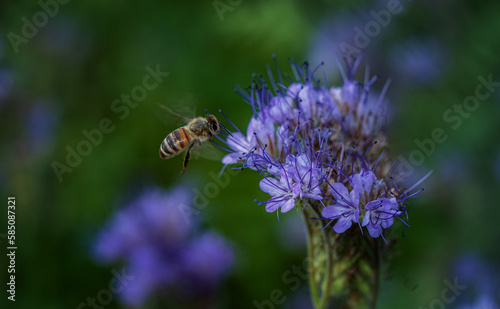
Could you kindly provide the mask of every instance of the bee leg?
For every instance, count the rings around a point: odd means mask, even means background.
[[[181,173],[183,174],[185,171],[190,158],[190,152],[192,148],[195,144],[196,143],[192,143],[188,148],[186,152],[183,164],[183,169]]]
[[[189,158],[191,158],[191,148],[193,148],[195,144],[201,145],[201,143],[197,140],[196,139],[194,143],[191,143],[186,151],[186,155],[184,157],[184,163],[182,164],[183,168],[181,174],[185,174],[184,173],[186,170],[187,165],[189,161]]]

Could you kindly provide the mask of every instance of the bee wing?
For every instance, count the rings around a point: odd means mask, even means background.
[[[182,98],[176,97],[172,97],[166,102],[158,102],[156,107],[154,109],[154,114],[163,122],[170,127],[173,126],[182,126],[186,124],[190,121],[195,118],[196,114],[196,110],[195,106],[194,101],[187,97]]]
[[[226,154],[224,152],[209,141],[205,141],[200,145],[194,145],[194,146],[191,151],[191,157],[196,160],[200,158],[213,161],[221,161],[223,156]]]

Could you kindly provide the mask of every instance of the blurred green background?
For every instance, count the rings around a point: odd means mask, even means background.
[[[179,125],[163,120],[156,103],[174,106],[187,102],[200,114],[221,109],[244,131],[252,111],[233,90],[236,85],[246,86],[251,83],[252,73],[265,74],[265,68],[275,53],[283,71],[288,71],[288,56],[300,63],[309,59],[314,66],[325,60],[327,68],[335,70],[334,49],[342,42],[352,42],[357,24],[361,29],[374,18],[369,11],[387,9],[387,1],[232,1],[221,1],[231,8],[220,15],[211,1],[184,3],[177,1],[120,2],[74,1],[59,5],[58,11],[34,37],[13,47],[9,33],[22,34],[23,17],[30,19],[42,8],[34,1],[3,1],[0,5],[0,122],[1,139],[0,178],[3,203],[7,206],[7,196],[15,196],[17,201],[17,295],[15,303],[7,302],[7,292],[1,292],[2,308],[73,308],[108,285],[112,268],[97,264],[91,257],[92,241],[113,212],[147,186],[169,187],[190,180],[200,191],[222,167],[220,160],[193,159],[185,174],[181,175],[182,155],[164,162],[158,158],[158,148],[164,137]],[[449,137],[416,168],[415,178],[433,168],[434,174],[422,185],[426,190],[410,203],[410,227],[398,247],[398,253],[381,288],[379,308],[424,307],[440,296],[446,279],[452,281],[457,275],[449,270],[457,256],[471,253],[498,267],[500,234],[498,223],[500,209],[497,195],[500,183],[500,89],[494,92],[454,130],[443,118],[443,113],[474,93],[480,76],[500,81],[499,1],[411,1],[401,1],[402,9],[363,50],[372,73],[380,77],[374,88],[380,90],[387,79],[393,79],[387,95],[391,109],[387,129],[393,157],[407,157],[417,147],[414,141],[430,138],[434,128],[443,128]],[[294,265],[300,265],[306,255],[300,214],[293,212],[280,216],[281,221],[252,201],[268,199],[258,186],[259,174],[245,170],[229,182],[201,213],[205,226],[225,236],[236,248],[236,265],[219,289],[217,308],[254,308],[252,302],[267,299],[273,289],[281,289],[288,300],[278,308],[301,308],[298,298],[307,296],[307,281],[300,281],[300,293],[282,281],[282,275]],[[110,118],[115,128],[69,173],[64,173],[60,182],[52,167],[54,161],[65,163],[68,145],[74,149],[84,137],[82,130],[97,129],[102,118]],[[123,120],[111,108],[112,102],[142,83],[147,65],[170,73]],[[6,282],[7,258],[2,254],[0,268],[0,282]],[[7,232],[6,206],[0,221],[0,232]],[[330,82],[339,85],[337,71],[327,71]],[[122,308],[116,299],[105,308]]]

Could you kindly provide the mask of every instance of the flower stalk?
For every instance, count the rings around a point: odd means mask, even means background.
[[[379,248],[381,244],[381,240],[353,233],[336,234],[332,229],[325,228],[326,222],[322,220],[309,219],[319,214],[313,205],[306,202],[302,209],[303,216],[305,220],[308,240],[309,282],[312,299],[315,309],[325,309],[333,305],[334,308],[375,308],[378,295],[380,264]]]

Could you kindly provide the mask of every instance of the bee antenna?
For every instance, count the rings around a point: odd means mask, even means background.
[[[208,109],[203,110],[209,115],[213,115],[208,111]]]

